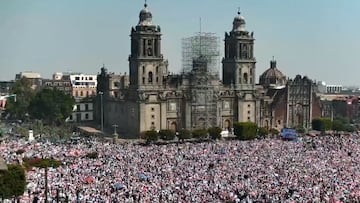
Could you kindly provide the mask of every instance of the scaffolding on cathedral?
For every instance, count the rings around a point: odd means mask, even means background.
[[[182,64],[183,68],[182,72],[186,73],[191,71],[193,67],[193,59],[199,58],[200,56],[205,57],[207,62],[207,66],[209,73],[218,74],[220,67],[220,52],[219,50],[220,38],[213,33],[198,32],[193,36],[182,39]]]

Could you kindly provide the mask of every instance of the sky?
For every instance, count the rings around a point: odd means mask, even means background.
[[[148,0],[148,7],[153,15],[153,22],[161,27],[162,35],[162,51],[164,58],[168,59],[170,72],[179,72],[181,68],[181,39],[192,35],[200,30],[199,22],[201,18],[203,32],[215,33],[221,40],[220,49],[223,56],[223,41],[225,32],[231,31],[233,18],[237,15],[238,6],[242,14],[245,18],[247,31],[254,31],[255,43],[255,56],[257,60],[256,71],[257,77],[270,66],[269,62],[273,55],[277,61],[277,67],[288,77],[293,78],[298,74],[305,75],[316,81],[324,81],[328,84],[336,84],[360,86],[359,74],[360,76],[360,22],[360,0],[300,0],[296,1],[280,0]],[[104,63],[110,72],[120,73],[129,72],[128,61],[130,50],[130,31],[132,26],[137,26],[139,13],[144,4],[144,0],[0,0],[0,80],[9,80],[14,79],[16,73],[27,71],[39,72],[45,78],[50,78],[54,72],[82,72],[88,74],[97,74]]]

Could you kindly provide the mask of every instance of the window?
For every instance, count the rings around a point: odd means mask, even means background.
[[[76,110],[79,111],[80,111],[80,105],[77,105]]]
[[[85,104],[85,111],[88,111],[89,107],[88,104]]]
[[[148,46],[151,46],[152,44],[152,40],[150,38],[148,41]]]
[[[249,116],[248,119],[249,122],[251,120]]]
[[[246,85],[248,82],[248,74],[246,73],[243,74],[244,82]]]
[[[152,106],[151,111],[155,111],[154,106],[153,108]]]
[[[154,119],[155,119],[155,115],[151,115],[151,118]]]
[[[86,96],[89,97],[89,91],[86,91]]]
[[[249,109],[251,106],[249,103],[248,105]]]
[[[80,77],[75,77],[75,80],[80,80]]]
[[[148,74],[148,83],[151,84],[152,84],[153,80],[153,73],[150,71]]]
[[[89,114],[87,112],[85,115],[85,119],[88,120],[89,118]]]
[[[252,112],[248,111],[248,115],[249,114]]]
[[[148,48],[148,56],[152,56],[152,48]]]
[[[91,77],[89,77],[89,80],[93,80],[93,78]]]
[[[78,91],[75,91],[75,96],[78,97],[79,95],[78,96]]]
[[[224,107],[224,109],[229,109],[230,107],[230,103],[228,101],[224,101],[224,105],[223,103]]]
[[[73,120],[73,116],[71,114],[69,117],[69,120]]]
[[[145,84],[145,77],[143,77],[142,80],[142,84]]]
[[[145,74],[145,66],[143,66],[142,69],[142,73]]]
[[[176,103],[170,103],[169,106],[169,110],[172,111],[176,111],[177,110],[177,106]]]
[[[83,94],[83,91],[80,91],[80,95],[82,98]]]
[[[159,78],[157,76],[156,78],[156,83],[160,82],[159,81]]]
[[[154,126],[156,124],[153,122],[151,122],[151,125]]]
[[[159,71],[159,67],[157,65],[156,69],[156,73],[157,75]]]

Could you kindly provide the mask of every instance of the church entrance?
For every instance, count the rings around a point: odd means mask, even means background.
[[[176,132],[177,130],[177,123],[175,121],[171,123],[170,128],[172,130]]]

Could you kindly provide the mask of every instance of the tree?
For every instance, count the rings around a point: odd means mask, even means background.
[[[43,120],[49,124],[55,124],[59,125],[65,122],[65,119],[71,115],[75,101],[72,97],[59,90],[55,89],[54,90],[50,89],[43,89],[37,93],[34,98],[31,102],[29,108],[29,112],[32,117],[38,119]]]
[[[164,140],[173,140],[175,137],[175,131],[168,129],[163,129],[165,130],[160,130],[159,133],[159,137]]]
[[[157,131],[153,130],[148,130],[150,131],[145,131],[145,138],[148,144],[152,142],[157,141],[159,139],[159,135]]]
[[[263,127],[259,127],[258,130],[258,134],[260,137],[264,137],[268,135],[269,134],[269,130],[267,128]]]
[[[269,134],[273,135],[271,136],[278,135],[280,134],[279,130],[275,129],[276,128],[272,128],[269,130]]]
[[[219,139],[221,138],[221,134],[222,130],[220,127],[212,127],[208,129],[209,136],[213,139],[215,139],[213,140]]]
[[[6,108],[6,112],[10,114],[10,118],[15,119],[25,120],[27,118],[29,105],[35,94],[35,90],[32,89],[30,80],[24,77],[17,81],[16,81],[10,92],[12,93],[10,94],[16,94],[16,101],[14,96],[7,99]]]
[[[345,124],[339,120],[334,120],[333,123],[332,129],[335,131],[344,131],[345,127]]]
[[[3,198],[8,199],[15,197],[21,196],[25,192],[26,184],[26,179],[25,172],[24,168],[20,165],[14,165],[10,164],[7,171],[0,171],[0,194],[1,194]]]
[[[206,138],[208,133],[206,129],[196,129],[192,131],[192,137],[200,139],[205,138]]]
[[[332,129],[333,121],[332,123],[331,119],[327,118],[317,118],[312,120],[312,129],[314,130],[323,131],[330,130]]]
[[[257,136],[257,127],[256,123],[250,122],[238,122],[240,123],[235,123],[234,128],[234,132],[237,137],[242,140],[248,140],[255,139]]]
[[[191,139],[192,137],[191,133],[190,131],[186,129],[183,129],[179,131],[178,136],[179,139],[183,140],[187,139]]]

